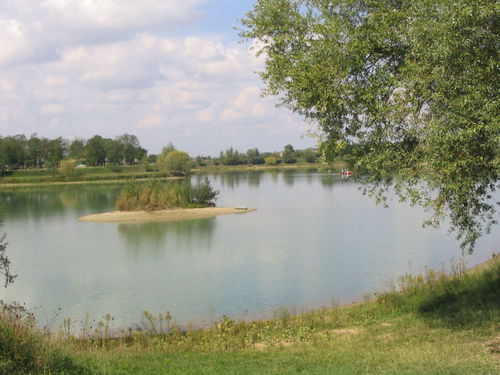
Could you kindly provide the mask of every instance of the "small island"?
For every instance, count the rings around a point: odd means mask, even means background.
[[[143,182],[131,181],[125,185],[116,202],[116,211],[101,213],[79,217],[79,221],[121,223],[163,221],[172,221],[205,218],[221,215],[246,213],[257,210],[253,208],[241,207],[215,207],[215,201],[219,192],[213,189],[208,179],[203,180],[194,185],[188,180],[169,182],[155,180],[151,180]]]

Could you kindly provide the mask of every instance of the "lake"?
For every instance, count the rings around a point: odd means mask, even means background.
[[[114,328],[139,325],[144,310],[154,313],[170,311],[177,324],[205,325],[227,315],[237,319],[253,319],[270,316],[282,306],[297,311],[361,300],[367,293],[382,290],[404,273],[424,271],[426,267],[441,269],[464,259],[470,267],[484,261],[499,250],[500,234],[498,230],[481,239],[474,254],[462,256],[457,242],[445,229],[422,228],[421,224],[426,217],[423,210],[393,201],[387,209],[360,193],[359,186],[351,180],[312,171],[284,170],[223,173],[208,176],[215,188],[221,191],[218,206],[244,205],[258,208],[256,212],[196,220],[158,223],[120,224],[78,222],[79,216],[112,210],[121,185],[81,185],[9,189],[0,192],[0,209],[4,212],[8,246],[7,253],[12,263],[12,271],[19,275],[14,284],[0,291],[0,299],[23,302],[34,311],[40,326],[57,329],[64,318],[101,320],[107,312],[114,317]],[[205,176],[193,176],[194,181]]]

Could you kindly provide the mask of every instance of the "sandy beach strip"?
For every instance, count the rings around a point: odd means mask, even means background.
[[[124,223],[143,222],[162,221],[170,221],[194,219],[203,218],[207,218],[219,215],[236,214],[248,213],[257,210],[253,208],[217,207],[209,207],[205,208],[197,208],[177,209],[150,211],[116,211],[90,215],[79,217],[80,221],[95,222]]]

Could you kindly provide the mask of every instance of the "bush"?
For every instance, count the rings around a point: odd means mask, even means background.
[[[207,177],[205,180],[199,183],[193,187],[193,191],[192,198],[194,203],[204,206],[214,206],[216,198],[220,192],[213,189]]]
[[[77,159],[65,159],[60,162],[60,164],[59,171],[61,175],[66,176],[72,176],[76,174],[77,163]]]
[[[278,162],[277,158],[273,156],[270,156],[265,158],[265,164],[268,165],[277,165],[278,163]]]

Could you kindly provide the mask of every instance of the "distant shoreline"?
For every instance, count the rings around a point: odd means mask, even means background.
[[[177,179],[180,177],[166,177],[157,171],[149,172],[132,172],[128,173],[126,169],[131,166],[124,166],[124,171],[119,173],[100,173],[96,174],[90,173],[84,175],[67,177],[43,175],[37,176],[24,176],[0,177],[0,188],[10,188],[40,186],[75,185],[102,184],[123,183],[130,179],[142,180],[154,178],[155,179]],[[297,163],[295,164],[263,165],[214,166],[196,167],[191,169],[192,175],[203,174],[215,174],[229,172],[236,172],[282,170],[305,169],[317,169],[323,166],[319,163]],[[342,162],[336,162],[331,165],[335,170],[340,170],[348,166]],[[91,172],[94,167],[89,167],[85,170]]]
[[[115,211],[83,216],[77,220],[88,222],[125,223],[148,222],[185,220],[214,217],[218,215],[239,214],[256,211],[255,208],[218,207],[217,207],[208,207],[204,208],[185,208],[151,211]]]

